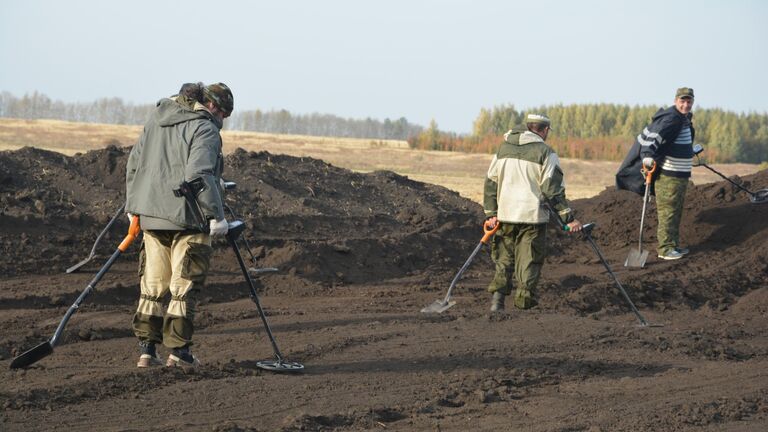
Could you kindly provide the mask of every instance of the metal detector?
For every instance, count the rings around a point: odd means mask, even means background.
[[[260,361],[256,363],[259,368],[276,372],[300,372],[304,370],[304,366],[300,363],[288,361],[284,359],[278,347],[260,302],[254,285],[237,244],[237,240],[245,230],[245,223],[239,219],[228,224],[228,231],[225,237],[233,250],[244,277],[250,289],[250,296],[256,305],[272,346],[276,359]],[[174,190],[174,194],[178,197],[183,197],[186,201],[198,223],[199,229],[205,233],[209,233],[209,227],[206,223],[203,214],[196,197],[203,186],[199,183],[185,181],[181,183],[178,189]]]
[[[743,186],[735,182],[721,173],[717,171],[702,161],[699,155],[704,149],[699,143],[693,146],[693,151],[697,158],[697,164],[693,166],[702,166],[708,169],[718,175],[749,195],[751,203],[756,204],[768,203],[768,189],[763,189],[753,192],[747,189]]]
[[[73,273],[86,264],[95,256],[95,252],[98,245],[100,241],[105,234],[112,226],[123,212],[125,207],[124,203],[117,211],[111,219],[106,226],[97,237],[89,254],[87,257],[76,264],[66,269],[66,273]]]
[[[258,274],[274,272],[280,271],[278,268],[270,267],[262,268],[250,267],[247,269],[251,272]],[[257,264],[257,260],[253,253],[245,236],[243,236],[242,239],[245,247],[251,259],[251,262],[255,265]],[[223,183],[224,189],[226,191],[232,190],[236,188],[236,183],[234,182],[228,181]],[[232,209],[228,204],[224,203],[224,207],[230,214],[234,220],[241,220],[235,213]]]
[[[243,221],[240,220],[229,223],[226,237],[234,252],[241,270],[250,290],[250,297],[256,305],[269,338],[276,358],[275,360],[264,360],[256,363],[257,367],[276,372],[299,372],[305,369],[303,365],[296,362],[286,361],[282,356],[261,305],[254,285],[236,242],[237,238],[243,233],[245,226]]]
[[[489,228],[487,224],[483,224],[484,235],[476,247],[467,260],[453,279],[450,285],[444,300],[436,300],[431,304],[421,309],[421,313],[442,313],[457,303],[451,299],[452,290],[461,276],[473,260],[484,244],[487,244],[490,239],[499,228],[501,224],[497,222],[497,223],[493,228]]]
[[[583,240],[588,241],[590,245],[606,269],[632,310],[639,322],[639,327],[663,327],[663,324],[650,324],[640,313],[630,298],[628,294],[613,272],[605,259],[599,249],[591,235],[592,232],[595,227],[595,223],[589,223],[582,226]],[[569,231],[570,229],[564,222],[560,216],[550,204],[550,212],[555,215],[560,227],[564,231]]]
[[[117,249],[99,271],[85,289],[67,311],[64,317],[61,321],[51,339],[27,351],[13,359],[10,365],[10,369],[22,368],[30,365],[53,353],[53,349],[59,340],[66,325],[73,313],[77,311],[80,305],[93,290],[102,277],[106,274],[112,265],[117,259],[131,244],[139,234],[140,229],[138,216],[133,216],[128,233]]]

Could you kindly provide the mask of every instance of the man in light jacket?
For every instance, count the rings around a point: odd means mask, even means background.
[[[537,305],[536,288],[546,254],[546,227],[550,217],[550,207],[554,207],[571,232],[579,232],[583,225],[575,219],[566,199],[563,175],[556,152],[545,143],[550,129],[550,119],[542,115],[527,114],[525,127],[517,127],[504,134],[504,141],[491,162],[485,182],[484,199],[485,215],[491,226],[502,223],[492,240],[491,251],[496,268],[495,275],[488,288],[492,295],[491,312],[504,310],[505,297],[511,294],[514,280],[517,286],[515,291],[514,306],[520,309],[528,309]]]

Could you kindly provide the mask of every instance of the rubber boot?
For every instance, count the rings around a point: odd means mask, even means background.
[[[502,292],[497,291],[493,293],[492,302],[490,310],[492,312],[504,311],[505,296]]]

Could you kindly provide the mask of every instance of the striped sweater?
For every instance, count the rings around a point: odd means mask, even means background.
[[[641,158],[648,157],[653,157],[661,167],[661,174],[674,177],[687,178],[691,176],[691,172],[693,160],[693,141],[695,133],[691,120],[692,114],[684,115],[672,106],[666,109],[659,110],[654,116],[651,123],[637,136],[637,142],[640,146],[640,152]]]

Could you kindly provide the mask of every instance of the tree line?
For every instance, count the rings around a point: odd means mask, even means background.
[[[460,135],[440,130],[434,120],[420,134],[409,138],[411,148],[492,153],[496,151],[505,132],[514,126],[522,124],[527,112],[545,114],[551,119],[553,128],[547,140],[561,157],[584,159],[622,160],[635,138],[650,121],[651,117],[661,107],[653,106],[634,106],[611,104],[581,104],[567,105],[543,106],[519,112],[513,105],[504,105],[481,110],[474,122],[472,134]],[[768,115],[756,113],[738,114],[720,109],[694,109],[693,121],[696,132],[695,141],[705,146],[708,161],[727,163],[731,162],[760,163],[768,161]]]
[[[506,131],[522,123],[527,111],[547,115],[552,121],[553,127],[548,140],[561,157],[585,159],[621,160],[638,134],[660,107],[654,106],[635,106],[612,104],[573,104],[535,107],[527,110],[518,110],[511,104],[482,109],[474,120],[471,134],[460,134],[440,130],[434,119],[426,128],[401,118],[395,120],[357,119],[344,118],[329,114],[292,114],[286,110],[256,111],[236,111],[225,123],[225,129],[271,133],[380,139],[407,140],[413,149],[492,153],[496,151]],[[695,141],[707,147],[707,160],[711,162],[731,162],[760,163],[768,161],[768,113],[736,113],[719,109],[694,108]],[[119,98],[104,98],[89,102],[66,103],[61,101],[53,101],[45,95],[37,92],[18,98],[4,90],[0,95],[0,117],[27,119],[53,119],[81,122],[140,125],[145,123],[155,104],[136,105],[124,102]]]
[[[272,110],[268,111],[254,110],[247,111],[237,110],[225,122],[225,129],[271,133],[360,138],[405,140],[420,133],[424,127],[408,122],[406,118],[378,120],[370,118],[360,119],[343,118],[335,115],[314,113],[297,115],[284,110]],[[66,103],[52,100],[44,94],[36,92],[18,98],[8,92],[0,92],[0,117],[26,119],[52,119],[69,121],[113,124],[144,125],[155,105],[126,103],[119,98],[104,98],[89,102]]]

